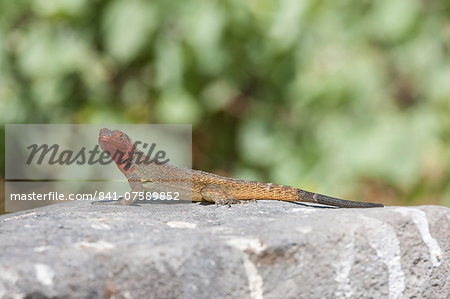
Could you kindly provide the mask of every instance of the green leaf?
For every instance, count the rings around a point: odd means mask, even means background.
[[[183,90],[172,90],[164,93],[157,103],[155,109],[156,115],[159,122],[166,123],[179,123],[192,124],[194,125],[200,122],[202,114],[202,110],[199,102],[194,99],[190,94]]]
[[[105,37],[106,46],[109,53],[118,60],[123,63],[131,61],[134,57],[142,48],[150,38],[157,23],[156,10],[149,2],[136,0],[116,0],[108,8],[105,13],[102,24]]]

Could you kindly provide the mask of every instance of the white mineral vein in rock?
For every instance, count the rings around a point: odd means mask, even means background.
[[[11,286],[16,284],[16,283],[19,279],[19,275],[12,269],[0,268],[0,298],[4,298],[6,293],[11,291]]]
[[[108,224],[104,223],[92,223],[91,226],[91,228],[98,230],[111,230],[111,228]]]
[[[409,216],[412,220],[418,229],[424,242],[428,248],[430,256],[431,261],[434,267],[440,266],[442,253],[440,246],[436,239],[431,236],[429,229],[429,224],[427,218],[427,216],[425,212],[419,209],[415,208],[400,207],[395,209],[398,212],[404,216]]]
[[[169,227],[176,228],[195,228],[196,226],[196,224],[194,223],[182,222],[172,221],[171,221],[166,223]]]
[[[45,264],[42,264],[38,263],[34,265],[35,267],[36,277],[38,281],[42,284],[46,286],[52,286],[53,284],[54,272],[51,267]]]
[[[345,242],[344,248],[340,250],[341,254],[338,261],[334,264],[336,271],[336,275],[335,280],[338,284],[337,290],[335,293],[336,298],[348,298],[352,297],[353,293],[349,276],[351,270],[354,264],[355,255],[354,236],[354,232],[353,230],[349,232],[350,236],[346,236],[342,242]]]
[[[84,241],[76,243],[75,246],[79,247],[84,249],[84,248],[96,250],[100,251],[105,250],[109,250],[114,248],[116,246],[115,245],[111,243],[106,241],[100,240],[101,241],[93,242]]]
[[[227,244],[240,250],[243,252],[244,267],[248,278],[250,293],[251,298],[258,299],[263,299],[263,281],[261,275],[260,275],[256,266],[250,259],[247,251],[251,251],[257,254],[261,253],[266,247],[261,241],[257,239],[239,238],[235,238],[227,240]]]
[[[30,217],[28,216],[33,216],[37,214],[37,212],[30,212],[32,213],[28,213],[15,216],[3,219],[3,221],[7,221],[16,219],[25,218]]]
[[[405,287],[405,275],[401,266],[401,259],[400,244],[396,232],[392,226],[377,219],[364,216],[360,216],[366,220],[366,234],[370,244],[375,250],[378,256],[386,265],[388,269],[389,291],[389,298],[395,299],[399,298],[403,298],[403,294]]]

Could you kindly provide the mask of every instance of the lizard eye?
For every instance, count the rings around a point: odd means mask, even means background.
[[[123,134],[119,134],[121,135],[119,137],[121,141],[123,138]]]

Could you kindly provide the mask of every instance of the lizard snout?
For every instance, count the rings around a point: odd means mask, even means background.
[[[104,128],[100,130],[99,135],[100,136],[108,137],[112,135],[112,131],[106,128]]]

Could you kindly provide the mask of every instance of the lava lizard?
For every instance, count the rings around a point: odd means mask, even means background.
[[[219,205],[228,205],[253,200],[272,200],[315,203],[342,208],[362,208],[383,207],[383,204],[344,200],[288,186],[266,183],[249,181],[225,177],[202,171],[177,167],[167,163],[163,164],[150,163],[152,164],[138,163],[134,161],[134,155],[143,155],[143,153],[136,149],[130,137],[121,131],[104,128],[100,130],[98,142],[103,151],[107,152],[128,180],[132,192],[141,192],[148,191],[152,192],[162,185],[171,186],[177,190],[184,190],[194,202],[206,201],[215,203]],[[136,200],[122,198],[115,203],[123,205],[134,204]]]

